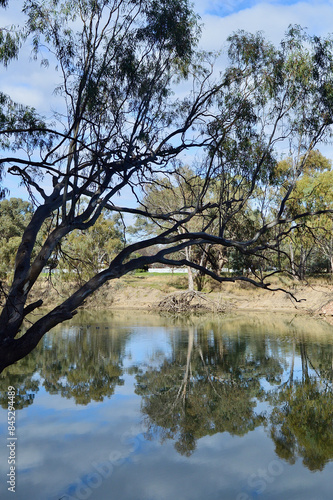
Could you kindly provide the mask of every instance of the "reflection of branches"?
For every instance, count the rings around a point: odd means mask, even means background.
[[[324,378],[320,373],[318,369],[316,369],[310,358],[308,354],[306,354],[307,362],[308,360],[309,364],[314,372],[315,372],[319,380],[323,382],[325,386],[325,392],[328,389],[332,390],[333,386],[332,385],[332,380],[330,381],[327,380],[323,381],[323,377]],[[333,362],[333,355],[332,357],[332,364]]]
[[[92,319],[83,314],[78,325],[73,325],[69,335],[63,330],[61,335],[53,334],[44,346],[40,345],[32,354],[7,369],[5,378],[0,377],[0,404],[6,401],[6,392],[8,385],[8,377],[17,390],[17,408],[33,403],[35,393],[39,390],[41,384],[49,394],[58,394],[68,399],[73,399],[76,403],[85,405],[93,401],[102,401],[106,397],[112,396],[117,385],[123,385],[124,382],[122,378],[123,371],[122,364],[123,348],[128,336],[124,331],[121,336],[111,334],[107,331],[102,332],[98,335],[90,335],[86,323]]]
[[[295,338],[293,340],[293,345],[292,358],[290,367],[290,371],[288,379],[284,383],[279,386],[279,390],[288,385],[292,386],[294,375],[294,371],[295,353],[295,349],[296,345]]]
[[[273,410],[270,417],[271,429],[271,436],[276,446],[276,453],[282,458],[291,463],[296,461],[297,456],[302,456],[304,465],[311,470],[322,470],[327,462],[333,458],[333,418],[332,413],[333,395],[332,388],[324,373],[317,369],[313,360],[315,353],[309,354],[309,346],[302,337],[297,344],[294,338],[292,358],[288,380],[278,388],[271,400]],[[294,379],[294,365],[296,345],[297,345],[301,361],[302,372],[300,379]],[[318,359],[322,364],[324,360],[322,349],[317,352]],[[331,364],[332,359],[326,359],[327,363]],[[309,372],[309,366],[314,373]]]
[[[189,327],[188,344],[187,357],[186,362],[186,366],[184,376],[181,384],[180,385],[176,400],[182,395],[183,403],[185,403],[186,394],[187,392],[187,388],[188,384],[191,379],[191,359],[194,342],[194,329]]]
[[[315,378],[311,377],[305,381],[295,381],[294,385],[287,387],[279,393],[270,419],[271,423],[271,436],[276,446],[276,453],[282,458],[293,464],[298,455],[303,457],[303,464],[311,470],[322,470],[327,462],[333,458],[333,417],[332,412],[333,396],[332,392],[323,392]]]
[[[265,418],[262,414],[256,415],[254,411],[256,404],[254,397],[258,397],[261,392],[256,365],[245,361],[245,366],[240,368],[239,364],[243,356],[238,356],[238,350],[243,348],[243,344],[236,343],[227,349],[222,347],[222,338],[216,339],[218,346],[214,344],[214,357],[210,360],[210,349],[204,338],[192,327],[188,327],[186,356],[182,359],[182,351],[177,351],[175,356],[169,361],[165,360],[160,368],[149,369],[144,373],[138,374],[136,392],[142,396],[142,409],[148,429],[148,436],[159,435],[162,441],[172,438],[176,440],[175,447],[180,453],[188,455],[193,452],[200,437],[226,431],[232,434],[241,435],[261,424]],[[235,356],[231,353],[235,349]]]
[[[207,375],[207,379],[216,395],[219,396],[219,395],[212,382],[208,367],[204,360],[202,351],[201,347],[198,346],[198,350],[202,363],[203,366],[205,370]]]

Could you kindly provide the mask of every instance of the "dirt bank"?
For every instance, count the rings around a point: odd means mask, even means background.
[[[206,288],[198,301],[202,301],[209,310],[239,310],[295,312],[300,312],[333,316],[333,285],[328,283],[318,283],[302,284],[293,282],[287,284],[286,289],[290,290],[297,300],[282,291],[266,291],[246,283],[226,283]],[[164,299],[174,294],[178,294],[186,290],[186,278],[175,275],[176,276],[128,276],[106,284],[84,303],[86,308],[101,309],[153,309]],[[46,280],[42,280],[35,289],[31,301],[42,298],[46,307],[53,307],[63,301],[69,294],[75,290],[75,286],[70,283],[55,283],[52,287]]]

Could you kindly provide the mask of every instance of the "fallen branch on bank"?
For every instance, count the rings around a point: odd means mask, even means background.
[[[156,306],[157,309],[164,311],[177,313],[180,312],[207,311],[222,312],[226,312],[226,307],[222,305],[218,302],[210,299],[204,293],[195,291],[179,291],[171,294],[161,300]]]

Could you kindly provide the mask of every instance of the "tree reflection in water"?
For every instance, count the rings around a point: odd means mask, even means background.
[[[285,384],[281,385],[278,390],[268,396],[273,407],[269,420],[271,425],[271,436],[276,446],[275,451],[279,457],[293,464],[299,456],[303,457],[303,464],[311,470],[322,470],[327,462],[333,458],[333,425],[332,360],[332,346],[323,348],[313,344],[309,347],[303,337],[294,341],[292,357],[288,378]],[[294,371],[295,350],[299,352],[301,361],[301,377],[295,380]]]
[[[177,339],[170,359],[165,359],[160,367],[141,370],[137,377],[136,393],[142,395],[142,409],[147,425],[147,438],[152,439],[157,437],[162,441],[174,438],[177,451],[186,456],[193,454],[198,438],[220,432],[228,432],[232,435],[243,435],[261,425],[266,427],[276,446],[277,456],[293,464],[298,456],[303,457],[303,464],[311,470],[321,470],[327,462],[333,458],[332,345],[328,346],[317,343],[308,343],[294,332],[294,341],[281,347],[279,340],[269,335],[223,335],[216,326],[211,328],[188,326],[187,342]],[[295,356],[301,360],[301,369],[295,377]],[[257,411],[257,402],[266,403],[266,412]]]
[[[175,447],[182,454],[189,456],[195,449],[197,439],[220,432],[228,432],[233,435],[242,435],[265,422],[265,415],[256,412],[256,400],[263,400],[265,393],[260,384],[260,377],[264,375],[264,369],[268,370],[270,377],[278,377],[282,372],[282,368],[272,356],[265,356],[260,343],[250,352],[246,339],[241,337],[230,339],[221,337],[215,329],[208,335],[203,328],[195,329],[192,325],[188,329],[188,340],[185,344],[180,338],[174,345],[174,351],[171,359],[165,360],[161,368],[150,368],[137,375],[137,385],[136,392],[142,396],[142,411],[147,416],[148,436],[152,437],[158,434],[162,441],[168,438],[176,439]]]
[[[124,385],[122,363],[125,347],[130,334],[126,331],[121,335],[109,330],[108,324],[82,324],[73,325],[70,329],[62,328],[62,335],[47,335],[31,354],[17,363],[8,367],[0,377],[1,404],[4,409],[8,406],[6,392],[9,378],[17,393],[17,408],[22,408],[32,403],[41,384],[49,394],[59,394],[66,398],[73,398],[77,404],[86,405],[92,401],[102,402],[104,398],[112,396],[117,385]]]
[[[82,405],[112,397],[117,386],[123,385],[125,373],[135,377],[135,394],[142,396],[141,409],[147,428],[146,439],[174,440],[177,451],[187,457],[194,453],[199,438],[225,432],[233,435],[242,436],[260,426],[264,426],[275,445],[276,455],[293,465],[299,456],[309,470],[322,470],[333,457],[333,396],[332,391],[333,369],[333,352],[332,341],[322,342],[299,333],[300,329],[287,324],[280,328],[266,327],[264,322],[245,320],[241,322],[203,318],[199,320],[168,321],[167,337],[170,347],[170,354],[158,352],[141,363],[127,355],[125,348],[129,346],[135,331],[129,326],[119,331],[110,318],[89,324],[87,318],[81,316],[71,327],[45,337],[43,343],[27,357],[6,369],[0,376],[0,404],[7,409],[7,388],[9,384],[15,386],[17,391],[16,406],[18,410],[33,403],[35,395],[41,386],[50,394],[59,394]],[[146,323],[156,321],[152,325],[158,325],[158,320],[149,318]]]

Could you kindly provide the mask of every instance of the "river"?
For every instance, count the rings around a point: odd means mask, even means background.
[[[2,373],[0,377],[0,431],[2,436],[0,450],[0,497],[33,500],[250,500],[254,499],[329,500],[333,495],[333,327],[320,320],[305,316],[270,314],[210,315],[183,317],[164,316],[130,311],[109,313],[82,311],[70,322],[48,333],[34,352]],[[8,433],[8,387],[13,389],[15,410],[15,441]],[[15,460],[15,496],[9,490],[10,457]]]

